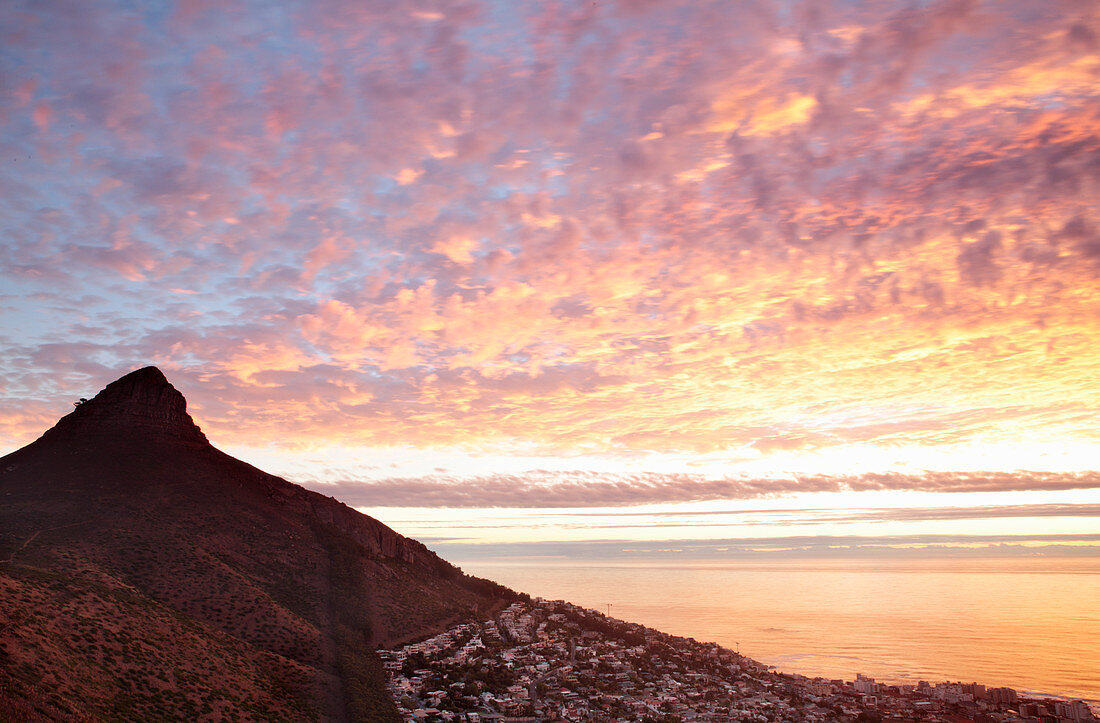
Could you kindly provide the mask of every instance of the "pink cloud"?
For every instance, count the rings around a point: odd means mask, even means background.
[[[53,116],[53,109],[46,103],[40,102],[35,105],[33,113],[33,117],[36,127],[43,132],[48,132]]]
[[[3,92],[0,189],[6,222],[2,272],[22,296],[65,289],[108,299],[83,311],[36,299],[18,326],[37,330],[29,347],[56,342],[39,319],[85,329],[83,316],[115,319],[129,330],[125,345],[96,347],[105,367],[163,354],[182,371],[222,385],[202,401],[226,435],[296,434],[414,444],[531,444],[543,450],[704,451],[746,446],[764,454],[820,450],[843,444],[950,445],[991,439],[1096,442],[1084,418],[1100,401],[1088,383],[1098,341],[1096,168],[1100,145],[1096,100],[1096,13],[1071,5],[950,1],[921,6],[824,4],[784,16],[763,3],[734,14],[714,3],[569,3],[496,14],[476,1],[418,7],[339,2],[260,13],[247,2],[220,13],[199,2],[182,3],[168,23],[135,10],[87,4],[64,14],[42,5],[0,10],[11,51],[3,70],[20,81]],[[318,386],[319,367],[338,383]]]
[[[534,470],[522,474],[459,478],[442,475],[363,482],[309,483],[310,488],[335,496],[354,506],[382,507],[507,508],[563,508],[608,507],[715,500],[747,500],[794,493],[893,490],[964,493],[969,492],[1088,489],[1100,486],[1100,473],[1064,474],[1036,472],[1000,472],[893,475],[812,476],[784,478],[711,478],[697,474],[667,474],[617,475],[595,474],[582,471],[558,473]],[[1097,506],[1061,506],[1047,511],[1030,506],[998,511],[959,509],[953,514],[940,508],[922,510],[881,510],[869,513],[839,515],[817,512],[824,522],[870,519],[949,519],[988,515],[1013,516],[1097,514]],[[800,515],[804,510],[782,510],[786,514]]]

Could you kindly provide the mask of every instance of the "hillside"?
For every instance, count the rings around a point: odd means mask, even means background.
[[[337,501],[270,475],[213,448],[187,413],[185,399],[156,368],[148,367],[122,377],[59,421],[38,440],[0,460],[0,719],[132,719],[397,720],[396,710],[385,692],[376,647],[423,637],[496,608],[516,595],[490,582],[468,577],[424,547]]]

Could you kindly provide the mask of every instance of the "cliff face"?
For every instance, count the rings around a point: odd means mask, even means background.
[[[105,437],[124,435],[140,438],[146,443],[152,439],[170,440],[178,444],[200,446],[208,444],[207,439],[187,412],[185,397],[171,385],[161,371],[155,367],[147,367],[130,373],[111,383],[92,399],[79,405],[45,434],[43,438],[73,441],[79,438],[91,441]]]
[[[421,543],[398,534],[384,524],[333,499],[318,495],[310,500],[312,513],[319,519],[348,535],[365,549],[378,556],[397,560],[448,576],[458,574],[458,570],[440,558]]]
[[[46,710],[51,718],[72,719],[78,711],[100,718],[149,719],[248,718],[302,720],[396,720],[374,647],[432,634],[461,619],[477,619],[515,594],[490,583],[469,578],[422,545],[337,501],[261,471],[214,448],[188,414],[185,398],[152,366],[124,376],[75,409],[33,443],[0,460],[0,701],[24,701],[24,708],[0,709],[0,718],[25,718],[28,710]]]

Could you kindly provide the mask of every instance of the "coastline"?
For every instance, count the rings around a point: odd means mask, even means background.
[[[1095,722],[1095,710],[1083,701],[1030,696],[1009,688],[990,688],[983,684],[943,682],[896,686],[860,674],[853,680],[830,680],[783,672],[717,644],[671,635],[560,600],[521,599],[493,618],[460,625],[428,639],[397,648],[378,650],[388,677],[387,687],[404,720],[478,723],[482,721],[635,720],[683,721],[690,720],[856,721],[918,718],[933,723],[968,720],[1005,723],[1026,721]]]
[[[1072,563],[1062,579],[1051,563],[1025,562],[1025,571],[1008,572],[971,565],[953,573],[945,562],[916,576],[885,569],[826,569],[807,563],[742,565],[694,568],[586,563],[466,560],[461,565],[523,592],[572,601],[671,634],[710,640],[790,674],[852,680],[859,672],[896,685],[914,685],[919,681],[979,681],[990,686],[1006,686],[1040,697],[1087,700],[1094,707],[1100,703],[1100,690],[1094,689],[1099,661],[1088,655],[1088,640],[1098,617],[1084,602],[1100,579],[1089,570],[1091,563]],[[997,598],[997,590],[1019,591],[1012,599]],[[1054,603],[1070,607],[1055,611]]]

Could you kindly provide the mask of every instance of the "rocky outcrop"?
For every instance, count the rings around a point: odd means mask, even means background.
[[[182,394],[171,385],[159,369],[149,366],[132,372],[109,384],[92,399],[79,404],[73,412],[60,419],[57,424],[43,435],[43,439],[67,436],[84,439],[128,436],[149,439],[163,439],[187,445],[208,445],[208,440],[187,412],[186,401]]]
[[[316,496],[311,502],[310,507],[317,518],[333,526],[351,537],[372,554],[423,567],[448,577],[460,575],[459,571],[418,541],[400,535],[384,524],[351,508],[336,500],[313,493],[307,493]]]

